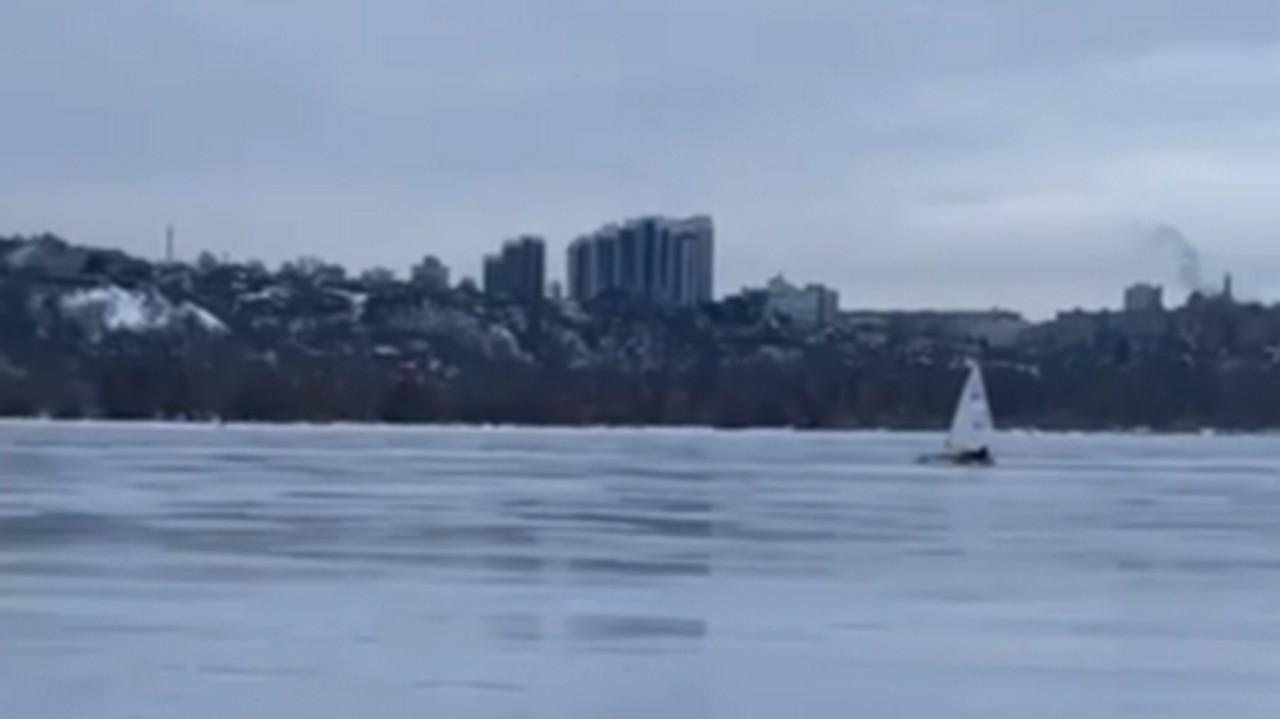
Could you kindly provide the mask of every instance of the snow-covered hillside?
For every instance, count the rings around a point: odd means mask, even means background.
[[[92,335],[119,332],[143,333],[179,330],[201,330],[211,333],[225,333],[228,329],[222,321],[206,309],[189,302],[175,303],[153,291],[128,290],[114,285],[77,290],[62,297],[59,304],[64,315],[79,322]]]

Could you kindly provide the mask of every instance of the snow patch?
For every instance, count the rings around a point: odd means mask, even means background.
[[[157,293],[132,291],[115,286],[107,286],[77,291],[61,299],[63,311],[95,329],[111,332],[152,332],[176,328],[184,324],[193,324],[206,331],[218,333],[227,331],[226,325],[208,310],[189,302],[176,305]]]
[[[289,297],[289,293],[286,289],[278,287],[271,286],[255,291],[242,293],[239,297],[240,301],[244,303],[254,303],[264,301],[273,301]]]
[[[228,331],[228,327],[220,319],[204,308],[193,303],[186,302],[181,305],[178,311],[186,316],[206,330],[215,333],[220,333]]]
[[[335,293],[344,297],[351,305],[354,313],[359,314],[363,312],[369,298],[368,293],[355,292],[339,290]]]

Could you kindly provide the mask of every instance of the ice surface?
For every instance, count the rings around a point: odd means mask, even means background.
[[[1274,549],[1280,536],[1280,446],[1271,438],[1000,435],[996,469],[919,468],[912,459],[940,442],[940,436],[775,432],[398,429],[341,426],[272,428],[21,422],[0,424],[0,716],[73,718],[384,717],[686,718],[866,717],[1274,717],[1280,714],[1280,567]]]

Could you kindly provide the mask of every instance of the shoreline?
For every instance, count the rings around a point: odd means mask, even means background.
[[[412,433],[431,432],[503,432],[651,434],[687,434],[698,433],[722,435],[747,434],[873,435],[891,435],[901,437],[933,437],[946,435],[946,426],[930,428],[878,427],[794,427],[761,425],[737,427],[720,427],[704,424],[549,424],[491,423],[418,423],[338,420],[332,421],[239,421],[107,418],[30,417],[0,417],[0,427],[63,427],[67,428],[124,427],[141,427],[171,430],[239,430],[250,429],[268,431],[313,430],[367,431]],[[1171,429],[1137,428],[1047,428],[1032,426],[1011,425],[995,428],[995,435],[1031,437],[1038,436],[1070,437],[1074,436],[1177,437],[1258,436],[1280,435],[1280,427],[1256,429],[1208,428]]]

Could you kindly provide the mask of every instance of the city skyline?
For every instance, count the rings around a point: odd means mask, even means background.
[[[851,304],[841,305],[839,289],[821,281],[780,270],[736,286],[724,287],[715,284],[714,221],[709,215],[697,214],[682,218],[656,214],[631,214],[627,219],[610,221],[565,243],[555,243],[538,234],[521,233],[478,255],[479,273],[459,272],[429,249],[417,254],[415,261],[406,266],[352,265],[326,257],[304,254],[279,260],[276,269],[309,265],[352,278],[380,276],[440,287],[456,287],[469,283],[488,293],[525,301],[537,297],[582,301],[609,289],[659,303],[692,304],[755,292],[771,292],[770,287],[799,281],[788,290],[830,294],[834,299],[805,298],[802,303],[817,301],[842,310],[900,312],[1013,312],[1034,321],[1047,320],[1062,312],[1180,306],[1197,294],[1207,297],[1226,295],[1247,303],[1280,304],[1249,291],[1236,296],[1233,272],[1227,271],[1219,278],[1205,275],[1206,268],[1195,247],[1177,235],[1171,261],[1171,280],[1129,279],[1120,292],[1090,304],[1062,305],[1038,312],[995,303],[960,305],[910,303],[893,305],[857,299]],[[572,281],[575,250],[585,243],[606,239],[619,246],[628,231],[653,225],[666,231],[705,233],[706,251],[686,258],[699,264],[700,284],[688,297],[653,295],[638,274],[628,280],[623,265],[622,252],[613,252],[615,284],[583,294]],[[175,230],[171,224],[164,228],[162,249],[156,253],[137,253],[140,258],[159,263],[183,262],[194,266],[223,262],[269,265],[257,257],[234,257],[204,249],[185,257],[174,257]],[[630,249],[635,262],[643,262],[644,250],[638,245]],[[1171,237],[1153,237],[1168,246]],[[50,233],[35,233],[26,236],[34,239]],[[82,246],[75,238],[60,238]],[[1170,229],[1158,228],[1157,235]]]
[[[676,216],[705,211],[716,218],[720,254],[715,283],[723,289],[755,284],[775,272],[830,285],[853,303],[886,306],[1006,306],[1036,315],[1063,306],[1112,304],[1115,287],[1140,279],[1177,287],[1174,258],[1148,238],[1153,228],[1169,224],[1201,246],[1209,275],[1236,268],[1241,297],[1280,299],[1276,153],[1280,124],[1280,6],[1255,0],[1223,6],[1204,0],[1056,3],[847,0],[582,3],[578,0],[409,3],[399,0],[254,2],[13,0],[0,8],[0,42],[8,51],[0,87],[13,102],[0,123],[0,214],[6,232],[51,232],[155,257],[164,225],[176,224],[180,254],[203,249],[273,262],[310,253],[358,266],[405,266],[431,251],[464,275],[480,277],[480,257],[495,241],[529,229],[562,243],[597,219],[653,210]],[[654,43],[618,43],[617,33],[654,38]]]
[[[565,252],[566,276],[576,279],[566,291],[563,281],[548,274],[547,243],[543,237],[525,234],[503,242],[496,251],[484,254],[482,281],[467,275],[452,281],[452,269],[433,254],[425,254],[408,269],[374,266],[359,270],[315,256],[299,256],[273,267],[253,258],[218,257],[206,250],[194,261],[165,257],[138,257],[107,247],[78,244],[52,234],[0,236],[0,242],[15,248],[7,260],[10,267],[23,267],[71,281],[88,266],[114,263],[138,267],[138,262],[171,268],[182,264],[198,272],[219,273],[223,265],[254,277],[312,277],[317,288],[354,287],[353,283],[385,289],[398,282],[436,290],[480,291],[495,298],[521,302],[570,300],[582,306],[603,295],[626,295],[655,305],[686,306],[746,297],[764,300],[766,310],[809,326],[820,326],[841,318],[858,322],[859,318],[916,317],[929,321],[1042,322],[1065,318],[1163,314],[1209,304],[1276,309],[1279,305],[1236,295],[1233,272],[1224,273],[1218,285],[1206,279],[1192,247],[1183,247],[1179,275],[1183,283],[1193,280],[1195,289],[1176,300],[1165,284],[1135,281],[1120,289],[1113,301],[1091,306],[1062,306],[1042,316],[1000,305],[975,306],[842,304],[839,291],[818,281],[793,282],[781,271],[762,282],[716,292],[712,284],[714,261],[714,224],[710,217],[639,216],[620,222],[611,222],[571,242]],[[584,271],[609,276],[605,282],[582,277]],[[172,232],[166,232],[166,250],[171,246]]]

